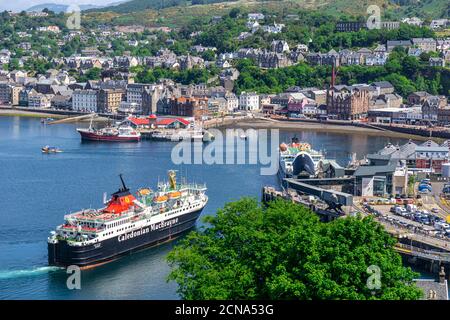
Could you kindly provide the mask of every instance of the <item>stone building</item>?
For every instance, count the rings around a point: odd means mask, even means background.
[[[369,101],[370,97],[368,88],[359,86],[343,86],[341,85],[330,88],[327,95],[327,109],[328,115],[334,118],[344,120],[352,120],[366,117],[369,109]]]
[[[116,113],[125,94],[125,91],[121,89],[102,89],[98,91],[97,100],[97,106],[98,112],[103,113]]]
[[[185,96],[177,98],[170,98],[168,102],[168,114],[171,115],[187,117],[193,117],[199,119],[204,116],[208,115],[208,100],[209,99],[205,98],[183,97]]]

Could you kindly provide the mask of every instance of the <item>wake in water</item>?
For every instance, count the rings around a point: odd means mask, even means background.
[[[31,269],[17,270],[0,270],[0,280],[8,279],[12,279],[24,277],[29,277],[36,276],[58,271],[65,269],[61,267],[49,266],[45,266],[47,267],[39,267]]]

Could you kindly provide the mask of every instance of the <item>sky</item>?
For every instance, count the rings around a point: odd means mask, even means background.
[[[115,2],[115,0],[12,0],[14,1],[8,0],[0,0],[0,11],[9,10],[16,11],[20,11],[25,10],[35,5],[47,3],[64,4],[70,5],[75,4],[79,5],[82,4],[103,5]]]

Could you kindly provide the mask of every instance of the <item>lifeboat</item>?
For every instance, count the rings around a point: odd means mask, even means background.
[[[181,197],[181,193],[177,191],[175,192],[173,192],[169,193],[169,198],[172,199],[179,199]]]
[[[139,195],[142,196],[146,196],[152,193],[152,191],[150,189],[146,188],[142,189],[141,188],[138,192]]]
[[[168,198],[168,197],[164,195],[165,196],[160,196],[155,198],[155,202],[158,203],[163,203],[167,202]]]

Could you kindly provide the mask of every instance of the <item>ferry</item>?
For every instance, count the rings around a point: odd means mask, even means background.
[[[139,189],[135,195],[130,192],[120,174],[122,187],[112,195],[103,208],[82,210],[65,216],[64,223],[51,232],[47,240],[48,244],[48,265],[64,267],[76,265],[83,269],[90,268],[107,263],[131,252],[163,243],[174,239],[178,236],[194,227],[195,223],[208,201],[206,185],[178,183],[176,179],[176,171],[170,170],[168,182],[159,182],[155,191],[148,188]]]
[[[298,178],[300,175],[308,178],[316,175],[320,164],[324,159],[323,153],[312,149],[310,144],[305,142],[300,142],[295,136],[290,144],[282,143],[279,148],[279,164],[278,175],[281,182],[286,178]]]

